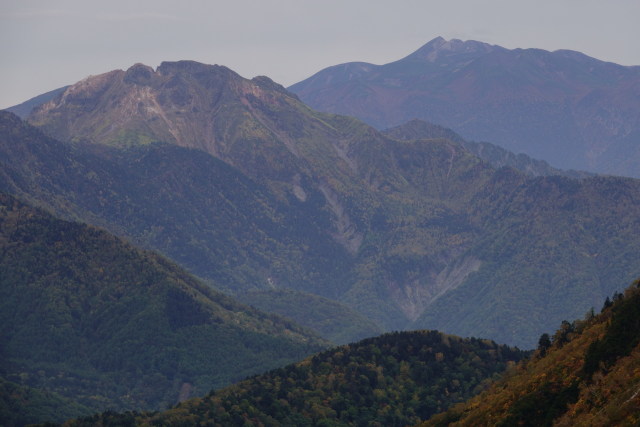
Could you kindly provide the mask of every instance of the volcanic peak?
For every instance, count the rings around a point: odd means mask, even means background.
[[[426,44],[416,51],[403,59],[419,60],[431,62],[435,62],[439,58],[451,54],[474,54],[479,55],[488,53],[501,48],[498,46],[488,44],[472,40],[463,41],[459,39],[455,39],[447,40],[441,37],[437,37]]]

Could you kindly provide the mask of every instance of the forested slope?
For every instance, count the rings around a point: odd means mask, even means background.
[[[257,376],[199,399],[184,402],[165,412],[140,414],[131,413],[121,414],[105,413],[66,423],[67,426],[104,425],[115,422],[142,425],[196,425],[201,423],[214,426],[243,425],[347,426],[352,425],[407,425],[429,417],[433,414],[482,390],[489,380],[498,376],[499,372],[521,359],[524,352],[486,340],[458,338],[433,331],[417,331],[387,334],[323,352],[298,363]]]
[[[515,425],[530,426],[637,426],[640,421],[640,281],[636,281],[634,285],[606,302],[600,315],[573,322],[564,322],[552,337],[545,333],[540,339],[538,350],[532,359],[523,363],[487,391],[422,425],[427,426],[511,426]]]
[[[531,349],[539,335],[564,319],[579,317],[631,280],[639,266],[640,238],[640,180],[611,177],[570,178],[545,175],[553,171],[534,165],[544,176],[534,178],[510,168],[497,168],[479,158],[447,132],[400,140],[379,132],[354,118],[315,112],[282,87],[264,77],[248,80],[225,68],[185,61],[161,64],[156,70],[140,65],[91,77],[70,87],[34,111],[28,120],[67,142],[46,138],[24,123],[4,117],[0,146],[4,160],[0,188],[70,217],[97,224],[148,248],[156,249],[229,294],[287,289],[331,299],[363,315],[378,330],[435,329],[461,336],[480,336]],[[296,298],[289,312],[279,312],[292,318],[304,308],[304,299]]]
[[[0,193],[0,365],[5,379],[18,385],[53,391],[72,402],[85,413],[81,406],[94,410],[159,408],[190,396],[204,393],[261,372],[295,361],[326,347],[328,343],[278,317],[263,314],[213,290],[166,259],[153,253],[142,251],[99,229],[61,220]],[[56,409],[54,419],[70,415],[68,408]]]

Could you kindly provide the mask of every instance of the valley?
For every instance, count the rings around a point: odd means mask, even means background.
[[[67,218],[84,218],[148,248],[160,251],[230,295],[254,290],[289,289],[332,299],[359,313],[382,330],[426,328],[467,336],[481,336],[529,349],[541,333],[567,318],[577,318],[632,279],[637,260],[639,227],[637,220],[639,186],[637,180],[572,173],[561,178],[543,164],[523,163],[524,172],[476,157],[461,138],[415,121],[384,134],[355,119],[312,111],[283,88],[264,77],[246,80],[224,67],[185,62],[162,64],[156,71],[142,65],[89,78],[35,109],[27,121],[60,139],[56,143],[76,167],[64,167],[59,176],[50,172],[14,171],[14,176],[42,176],[59,182],[31,183],[26,179],[7,181],[3,189],[54,209]],[[564,273],[580,264],[579,277]],[[8,171],[25,162],[15,161],[6,164]],[[154,111],[165,119],[151,120],[147,115]],[[134,98],[139,99],[135,111],[130,109]]]
[[[591,123],[580,131],[545,125],[559,136],[592,133],[603,140],[585,140],[592,156],[560,145],[548,133],[517,140],[517,131],[505,125],[511,145],[473,123],[508,123],[530,132],[546,119],[531,114],[542,107],[511,101],[531,81],[540,86],[550,68],[570,63],[578,77],[561,80],[584,95],[578,106],[589,111],[608,105],[608,90],[626,99],[617,87],[602,90],[594,104],[585,105],[591,85],[581,67],[594,66],[596,83],[612,79],[631,86],[637,67],[610,66],[570,52],[514,51],[477,42],[435,40],[405,59],[388,65],[350,64],[334,67],[287,89],[266,77],[244,78],[227,67],[190,61],[164,62],[155,69],[143,64],[95,75],[37,98],[0,115],[0,294],[2,302],[0,415],[16,425],[79,418],[66,425],[89,425],[109,421],[134,424],[196,422],[320,425],[330,419],[340,426],[368,422],[415,424],[446,410],[435,423],[480,417],[461,403],[490,387],[508,369],[504,381],[562,355],[565,347],[601,381],[621,358],[634,357],[637,341],[612,357],[596,343],[608,341],[605,323],[620,310],[634,323],[633,309],[606,308],[598,317],[592,311],[616,294],[615,308],[636,300],[632,284],[640,267],[640,179],[595,172],[617,171],[630,176],[636,153],[617,150],[633,141],[636,123],[631,100],[612,113],[630,118],[604,148],[604,131],[593,128],[603,117],[577,118]],[[604,406],[574,398],[590,393],[584,378],[570,372],[548,387],[569,395],[554,416],[570,416]],[[472,98],[481,95],[518,117],[466,119],[464,126],[435,113],[448,110],[442,94],[454,94],[452,104],[486,110]],[[437,82],[438,108],[409,95],[392,97],[405,84],[429,93]],[[539,338],[560,325],[572,330],[554,334],[549,355],[542,357]],[[488,67],[501,67],[514,64],[484,87],[476,86]],[[522,419],[527,396],[503,415],[505,420]],[[407,99],[421,107],[421,120],[402,115]],[[560,163],[547,155],[552,145],[574,163]],[[350,96],[332,99],[327,83],[336,84]],[[363,92],[354,110],[349,101],[356,83]],[[636,411],[624,409],[618,419],[634,420]],[[562,89],[544,102],[560,104]],[[392,116],[379,109],[379,102],[394,108]],[[526,145],[531,156],[513,153]]]

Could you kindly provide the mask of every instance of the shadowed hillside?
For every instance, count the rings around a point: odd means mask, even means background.
[[[2,401],[11,403],[1,406],[3,423],[22,414],[24,422],[37,413],[42,413],[39,421],[54,420],[108,408],[123,410],[160,408],[192,395],[198,395],[257,373],[289,363],[326,347],[327,343],[288,321],[256,311],[214,291],[163,257],[139,250],[106,232],[84,225],[60,220],[0,193],[0,363],[4,379]],[[22,391],[24,386],[32,388],[34,392]],[[38,408],[35,401],[40,401],[46,407]]]

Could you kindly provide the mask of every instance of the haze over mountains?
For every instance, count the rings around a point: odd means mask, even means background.
[[[555,169],[547,163],[486,143],[468,141],[450,129],[414,118],[382,132],[352,117],[316,111],[266,76],[247,80],[226,67],[181,61],[162,63],[156,70],[142,64],[93,76],[22,105],[25,119],[0,111],[0,193],[0,244],[3,263],[0,284],[7,305],[0,354],[11,368],[0,373],[17,384],[2,382],[1,390],[24,396],[23,387],[67,387],[77,412],[109,403],[120,408],[156,408],[175,399],[177,391],[217,387],[269,366],[262,356],[277,364],[328,345],[316,335],[342,344],[391,330],[434,329],[532,349],[541,333],[553,330],[562,320],[579,318],[636,278],[640,269],[640,180]],[[532,121],[541,104],[556,106],[561,93],[589,89],[588,81],[626,81],[636,68],[605,64],[573,53],[517,52],[475,42],[435,40],[404,60],[377,68],[402,72],[422,83],[425,66],[434,73],[426,82],[440,81],[439,101],[454,93],[456,108],[480,108],[477,99],[510,106],[509,115],[523,105]],[[372,65],[346,65],[345,85],[372,77]],[[458,85],[460,76],[487,77],[487,66],[497,74],[488,89]],[[617,129],[628,129],[636,116],[628,91],[614,111],[632,119]],[[564,78],[551,99],[545,96],[551,68]],[[637,150],[633,133],[624,133],[624,145],[611,141],[600,160],[626,144]],[[495,356],[496,345],[472,339],[470,343]],[[385,97],[406,83],[384,79]],[[136,351],[147,335],[156,339],[144,352]],[[563,58],[573,74],[561,73],[556,58]],[[278,316],[266,315],[236,302],[235,298]],[[466,397],[482,378],[475,378],[463,387]],[[136,249],[119,238],[169,258]],[[506,134],[515,118],[504,116]],[[407,380],[403,365],[395,379]],[[525,93],[527,102],[508,101]],[[101,393],[85,395],[98,383]],[[65,334],[74,337],[66,343],[57,338]],[[36,326],[53,324],[54,332]],[[460,362],[466,369],[478,360]],[[148,384],[158,393],[145,395]],[[116,312],[107,328],[102,322]],[[121,348],[122,358],[109,352]]]
[[[251,290],[290,289],[339,301],[385,330],[428,327],[531,347],[539,335],[566,318],[576,318],[631,281],[638,264],[640,183],[632,179],[596,177],[582,180],[556,177],[533,178],[511,169],[495,169],[453,140],[420,138],[423,129],[415,122],[395,131],[396,140],[352,118],[315,112],[268,78],[245,79],[226,68],[186,61],[162,64],[156,71],[139,63],[126,71],[119,70],[84,79],[33,111],[28,121],[71,145],[38,136],[36,131],[7,117],[8,129],[18,147],[5,146],[4,189],[67,216],[97,223],[148,248],[159,250],[224,291],[238,295]]]
[[[629,67],[600,61],[574,51],[561,50],[550,52],[538,49],[508,49],[475,41],[448,40],[438,37],[405,58],[383,65],[354,62],[329,67],[289,88],[311,107],[320,110],[357,117],[380,129],[396,126],[417,118],[451,128],[467,139],[492,142],[516,153],[524,153],[560,168],[586,170],[602,173],[640,177],[637,166],[640,161],[640,66]]]

